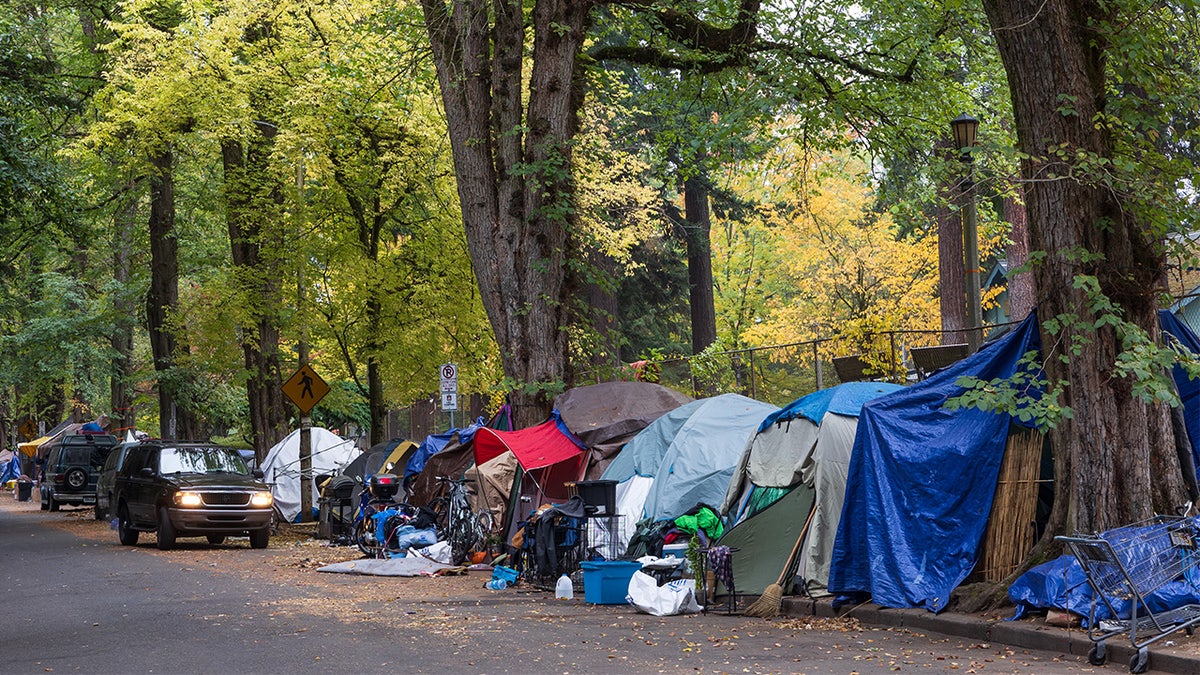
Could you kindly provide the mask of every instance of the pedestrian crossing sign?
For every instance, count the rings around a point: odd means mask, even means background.
[[[282,391],[300,410],[306,416],[312,409],[330,390],[329,386],[313,369],[310,365],[306,364],[298,369],[295,374],[283,384]]]

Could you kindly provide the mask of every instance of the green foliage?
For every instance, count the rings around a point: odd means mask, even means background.
[[[1067,383],[1059,381],[1048,387],[1040,361],[1041,355],[1036,351],[1030,351],[1022,356],[1013,375],[1008,378],[998,378],[986,381],[973,377],[963,377],[956,380],[956,385],[963,388],[962,393],[947,400],[945,407],[950,410],[973,408],[1010,415],[1043,431],[1055,428],[1062,420],[1073,418],[1073,411],[1059,402]]]

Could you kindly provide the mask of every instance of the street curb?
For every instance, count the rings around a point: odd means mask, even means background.
[[[1085,630],[1054,627],[1028,620],[1011,621],[986,615],[945,612],[938,614],[922,609],[891,609],[868,603],[834,609],[831,598],[815,599],[799,597],[785,597],[781,607],[781,614],[790,617],[852,617],[868,625],[886,628],[905,628],[938,633],[984,643],[999,643],[1018,648],[1062,653],[1086,658],[1093,645]],[[1152,671],[1188,675],[1200,673],[1200,657],[1172,651],[1161,642],[1149,646],[1148,668]],[[1106,641],[1108,668],[1125,670],[1136,652],[1125,635],[1113,637]],[[1188,640],[1186,633],[1179,631],[1177,640]]]

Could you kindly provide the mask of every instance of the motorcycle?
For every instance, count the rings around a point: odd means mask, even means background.
[[[388,533],[393,532],[414,516],[413,508],[395,499],[400,486],[398,476],[388,473],[371,474],[361,492],[359,502],[352,525],[355,542],[362,553],[370,557],[382,557],[387,548]]]

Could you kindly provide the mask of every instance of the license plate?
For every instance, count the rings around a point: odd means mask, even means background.
[[[96,500],[95,497],[85,497],[82,503],[85,505],[94,505]]]

